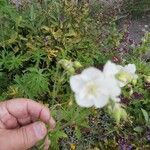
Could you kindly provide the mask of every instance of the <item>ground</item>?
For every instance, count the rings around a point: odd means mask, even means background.
[[[128,16],[124,18],[121,19],[118,26],[119,28],[119,29],[124,27],[122,26],[127,26],[128,24],[129,28],[129,34],[131,35],[129,35],[136,43],[140,43],[141,40],[145,33],[145,31],[150,31],[150,14],[144,14],[146,15],[142,15],[141,17],[134,18],[130,18],[130,20]]]

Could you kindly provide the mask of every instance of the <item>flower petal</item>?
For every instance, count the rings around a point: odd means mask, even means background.
[[[76,94],[75,97],[77,104],[82,107],[87,107],[88,108],[93,106],[94,104],[93,98],[91,97],[86,97],[88,96],[81,94],[83,93],[78,93],[80,94]]]
[[[101,83],[103,86],[103,90],[106,91],[105,93],[102,93],[106,95],[106,92],[107,92],[108,95],[114,97],[116,97],[120,95],[121,93],[121,88],[119,87],[118,80],[116,80],[116,78],[112,76],[109,76],[105,77]]]
[[[117,65],[118,72],[119,71],[121,71],[124,67],[120,65]]]
[[[118,82],[119,87],[121,87],[121,88],[125,86],[127,83],[126,83],[119,81]]]
[[[133,79],[136,79],[134,80],[138,79],[138,75],[136,73],[134,76],[133,74]]]
[[[81,75],[75,75],[71,77],[70,80],[70,85],[72,90],[76,93],[80,92],[81,90],[85,84],[84,80],[81,78]]]
[[[129,73],[134,74],[136,72],[136,68],[135,64],[130,64],[126,65],[123,69],[124,71]]]
[[[103,70],[104,74],[108,76],[109,75],[114,75],[118,73],[119,71],[119,70],[118,66],[114,63],[113,63],[110,61],[108,61],[105,65]]]
[[[98,69],[93,67],[90,67],[86,69],[81,73],[82,78],[87,81],[94,80],[92,79],[100,78],[102,76],[102,72]]]
[[[111,97],[111,99],[115,102],[120,102],[120,98],[116,97]]]
[[[104,95],[100,94],[97,98],[94,99],[94,106],[97,108],[102,108],[103,107],[108,103],[109,99],[108,95]]]

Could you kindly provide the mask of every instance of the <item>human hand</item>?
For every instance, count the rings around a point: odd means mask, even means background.
[[[45,124],[49,125],[52,130],[55,126],[55,122],[53,118],[51,116],[48,108],[43,105],[31,100],[27,99],[21,99],[23,98],[19,99],[15,99],[6,101],[0,103],[0,150],[25,150],[34,146],[37,142],[45,137],[47,133],[47,130]]]

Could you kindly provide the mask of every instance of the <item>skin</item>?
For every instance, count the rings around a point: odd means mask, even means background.
[[[51,130],[55,128],[55,122],[50,113],[49,109],[45,106],[34,101],[27,99],[13,99],[11,100],[5,101],[0,103],[0,150],[25,150],[30,148],[36,144],[39,141],[45,137],[47,133],[47,129],[45,125],[49,126]]]

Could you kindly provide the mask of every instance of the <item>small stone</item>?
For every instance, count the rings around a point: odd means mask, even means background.
[[[111,60],[113,61],[111,62],[117,63],[121,63],[122,60],[121,57],[117,56],[113,56]]]

